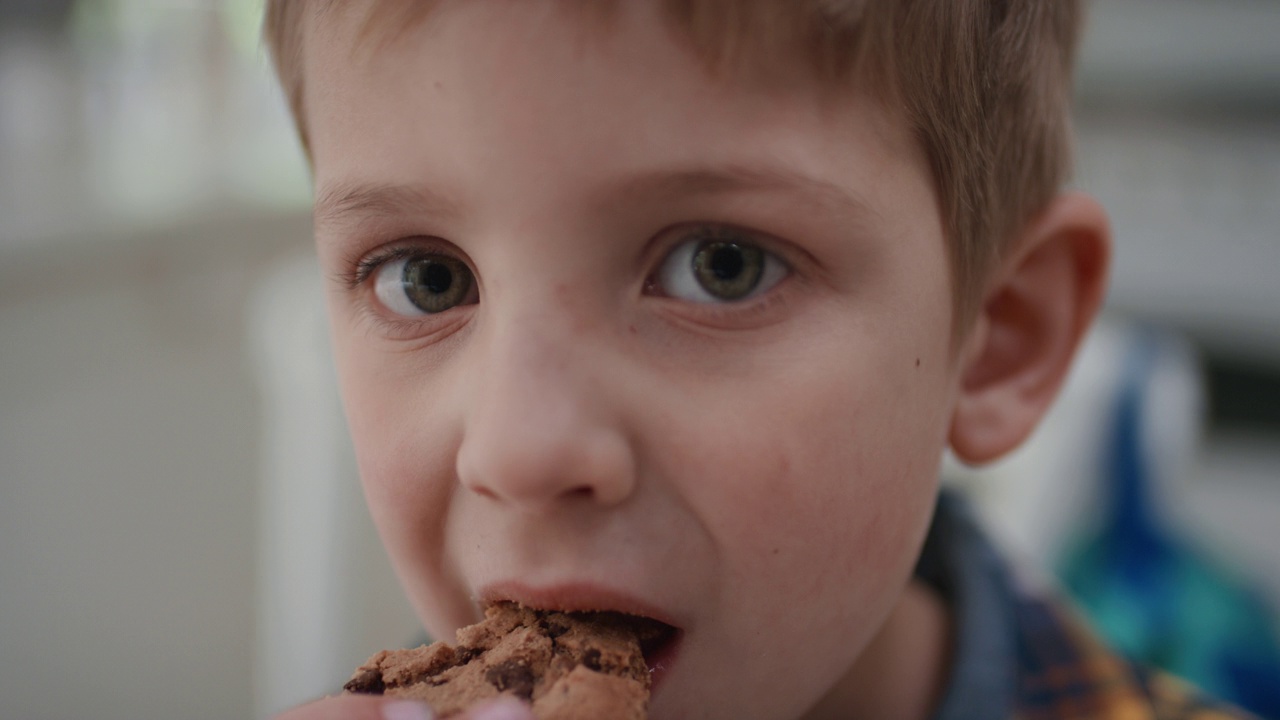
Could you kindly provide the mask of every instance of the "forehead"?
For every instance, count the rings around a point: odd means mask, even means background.
[[[782,165],[832,186],[843,186],[904,157],[914,166],[921,158],[902,124],[869,94],[849,85],[837,92],[796,63],[776,62],[769,72],[720,72],[702,59],[656,10],[657,3],[626,3],[586,12],[571,3],[498,3],[471,0],[393,16],[401,23],[371,25],[369,12],[386,4],[342,4],[315,16],[305,48],[306,105],[319,197],[337,185],[416,185],[426,176],[432,182],[446,177],[464,186],[516,164],[534,174],[541,168],[562,178],[569,173],[604,186],[617,175],[645,175],[661,167]],[[505,183],[483,184],[498,201]]]
[[[797,0],[781,3],[774,0],[656,0],[642,4],[644,9],[655,15],[712,69],[744,70],[756,77],[769,75],[784,66],[803,65],[829,87],[840,87],[859,71],[867,75],[885,74],[889,67],[868,60],[889,50],[881,44],[885,22],[892,16],[881,7],[869,7],[869,0]],[[325,22],[336,16],[349,27],[357,26],[359,39],[376,41],[391,38],[431,17],[441,6],[457,5],[460,0],[316,0],[303,5],[279,4],[268,16],[268,35],[291,51],[300,46],[297,37],[310,20]],[[541,8],[579,19],[590,32],[606,31],[619,10],[635,3],[622,0],[565,0]],[[869,64],[878,66],[880,73],[870,72]],[[510,13],[510,4],[500,9]]]

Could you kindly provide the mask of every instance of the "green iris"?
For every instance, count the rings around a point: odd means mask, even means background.
[[[445,256],[425,256],[411,259],[405,262],[402,278],[402,283],[406,297],[419,309],[427,313],[438,313],[456,306],[466,298],[473,282],[471,271],[464,262]]]
[[[758,285],[764,271],[765,259],[764,252],[754,246],[722,241],[705,241],[698,246],[692,258],[692,264],[698,283],[709,293],[719,299],[728,301],[740,299],[751,293]]]

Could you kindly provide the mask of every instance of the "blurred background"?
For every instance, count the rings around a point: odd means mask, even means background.
[[[404,644],[418,633],[365,515],[335,392],[310,241],[306,168],[259,42],[261,0],[0,0],[0,718],[257,718],[339,686],[350,670],[378,648]],[[1148,647],[1116,597],[1191,592],[1227,623],[1187,633],[1240,634],[1230,618],[1252,617],[1243,634],[1269,637],[1280,603],[1280,174],[1280,3],[1273,0],[1096,0],[1079,76],[1077,185],[1099,196],[1113,213],[1117,247],[1106,320],[1093,335],[1063,399],[1027,448],[979,473],[948,465],[948,480],[972,495],[1010,552],[1060,578],[1122,643],[1176,667],[1185,660]],[[1115,548],[1133,542],[1133,527],[1144,528],[1140,566],[1200,568],[1135,583]],[[1249,669],[1266,674],[1266,649]]]

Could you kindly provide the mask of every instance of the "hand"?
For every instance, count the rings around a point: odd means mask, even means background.
[[[295,708],[277,716],[274,720],[435,720],[436,716],[427,705],[416,702],[371,695],[341,695],[326,698]],[[454,716],[449,720],[536,720],[527,704],[508,698],[501,698],[494,701],[483,703],[462,715]]]

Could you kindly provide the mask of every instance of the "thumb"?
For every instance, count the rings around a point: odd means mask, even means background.
[[[427,705],[412,701],[377,696],[352,694],[329,697],[289,710],[275,717],[275,720],[436,720],[436,716]]]

